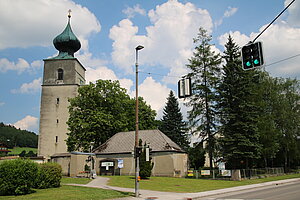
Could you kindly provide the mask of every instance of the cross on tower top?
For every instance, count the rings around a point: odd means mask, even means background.
[[[72,10],[70,8],[68,11],[68,17],[71,18],[71,14]]]

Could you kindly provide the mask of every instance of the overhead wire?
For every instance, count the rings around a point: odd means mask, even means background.
[[[282,59],[269,64],[264,65],[264,67],[270,66],[276,64],[280,63],[287,60],[300,56],[300,53],[297,54],[283,59]],[[184,77],[182,76],[174,76],[161,74],[157,73],[147,72],[139,71],[139,73],[141,73],[151,75],[161,76],[175,78],[180,78],[180,79]]]
[[[300,56],[300,52],[299,54],[297,54],[293,56],[288,57],[277,61],[269,64],[264,65],[267,66],[268,66],[276,64],[290,59]]]
[[[252,42],[253,44],[256,40],[257,38],[258,40],[258,36],[259,37],[263,34],[265,30],[269,28],[279,17],[284,11],[285,13],[286,8],[287,10],[291,4],[295,2],[295,0],[292,0],[278,15],[269,23],[267,27],[263,28],[265,29],[259,33],[259,36],[258,34]]]

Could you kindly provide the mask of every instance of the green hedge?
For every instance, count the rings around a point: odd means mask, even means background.
[[[60,165],[56,163],[43,163],[45,164],[40,164],[39,167],[36,178],[35,184],[35,188],[42,189],[55,187],[59,187],[62,176],[62,169]]]
[[[38,164],[37,164],[32,161],[25,159],[17,159],[13,160],[10,160],[1,162],[0,165],[0,195],[20,195],[27,194],[32,192],[32,187],[34,186],[36,174],[38,170]]]
[[[55,187],[59,187],[62,176],[62,169],[60,165],[56,163],[50,163],[38,164],[28,159],[17,159],[13,160],[9,160],[0,162],[0,196],[9,195],[21,195],[28,194],[33,192],[32,188],[37,188],[41,189]]]

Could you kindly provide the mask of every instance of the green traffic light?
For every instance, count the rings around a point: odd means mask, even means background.
[[[247,61],[246,64],[246,66],[250,67],[251,65],[250,61]]]
[[[259,60],[257,59],[255,59],[254,62],[254,64],[257,64],[255,65],[259,64]]]

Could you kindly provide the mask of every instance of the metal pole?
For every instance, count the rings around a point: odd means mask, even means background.
[[[138,118],[138,103],[139,105],[138,98],[138,51],[144,48],[144,47],[140,45],[135,48],[136,52],[136,61],[135,65],[136,69],[136,97],[135,114],[136,119],[135,134],[135,149],[134,147],[135,155],[135,196],[138,197],[139,197],[139,183],[138,179],[139,175],[139,156],[137,155],[137,151],[139,139],[138,134],[139,126],[138,128],[139,123]]]

